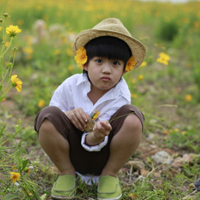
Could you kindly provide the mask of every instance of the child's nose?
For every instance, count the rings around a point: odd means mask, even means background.
[[[111,72],[111,68],[109,63],[104,63],[102,71],[104,73],[110,73]]]

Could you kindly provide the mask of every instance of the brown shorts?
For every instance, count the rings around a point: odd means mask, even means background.
[[[83,132],[79,130],[73,125],[65,114],[58,108],[54,106],[48,106],[41,110],[37,115],[35,119],[35,125],[34,125],[36,132],[39,132],[39,129],[44,119],[47,118],[55,127],[62,136],[69,142],[70,148],[70,158],[73,165],[76,171],[82,174],[87,174],[100,175],[102,170],[107,162],[109,155],[109,149],[110,143],[112,139],[118,132],[122,126],[126,116],[121,117],[111,122],[112,130],[109,135],[108,143],[98,152],[90,152],[84,149],[81,144],[81,139]],[[141,111],[136,107],[132,105],[123,105],[110,119],[118,118],[116,117],[127,114],[133,112],[140,119],[142,126],[144,122],[144,117]]]

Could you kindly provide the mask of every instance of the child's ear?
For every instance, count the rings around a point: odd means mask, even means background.
[[[87,64],[83,64],[83,66],[82,66],[84,70],[88,71],[88,67]]]
[[[124,71],[123,69],[122,75],[126,73],[125,69]]]

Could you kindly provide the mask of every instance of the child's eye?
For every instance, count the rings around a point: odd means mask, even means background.
[[[117,61],[114,61],[113,64],[115,65],[119,65],[121,64]]]
[[[96,59],[95,62],[100,63],[102,63],[102,59]]]

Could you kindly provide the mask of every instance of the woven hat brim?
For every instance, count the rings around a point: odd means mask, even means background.
[[[134,56],[136,63],[136,64],[134,67],[134,69],[140,66],[142,63],[144,59],[146,54],[146,50],[144,46],[141,42],[136,39],[132,37],[127,36],[118,32],[111,31],[107,31],[94,29],[89,29],[83,31],[78,34],[74,43],[73,50],[74,55],[75,55],[77,50],[81,47],[84,47],[90,40],[103,36],[112,36],[120,39],[124,41],[130,48],[133,56]]]

